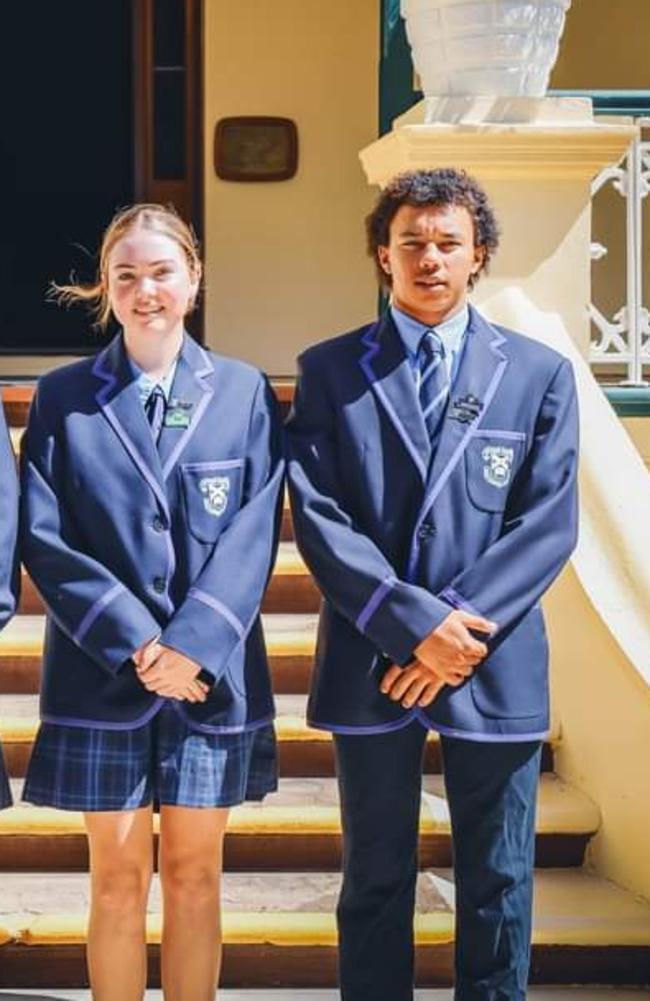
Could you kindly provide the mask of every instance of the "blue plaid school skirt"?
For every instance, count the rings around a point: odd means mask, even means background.
[[[11,805],[12,805],[12,797],[9,785],[2,749],[0,745],[0,810]]]
[[[225,734],[204,733],[191,728],[171,704],[165,704],[152,720],[137,729],[124,730],[88,729],[45,722],[41,724],[29,764],[22,799],[34,804],[79,811],[106,811],[134,809],[150,804],[205,808],[234,806],[246,800],[258,801],[277,788],[277,755],[275,733],[272,723],[243,733]]]

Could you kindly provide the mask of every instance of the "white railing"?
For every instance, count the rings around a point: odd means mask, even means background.
[[[643,269],[644,237],[644,201],[650,191],[650,142],[643,137],[643,129],[650,127],[650,118],[634,118],[635,123],[641,127],[641,138],[635,141],[622,164],[605,168],[592,183],[592,198],[609,184],[625,199],[626,221],[626,301],[609,320],[593,302],[588,306],[592,327],[592,338],[590,352],[590,365],[597,370],[603,366],[625,368],[624,385],[646,385],[648,380],[644,378],[644,366],[650,367],[650,312],[644,304]],[[595,242],[592,246],[592,259],[597,262],[607,254],[607,247]]]

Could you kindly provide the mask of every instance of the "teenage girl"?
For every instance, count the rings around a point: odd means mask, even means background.
[[[152,812],[160,806],[159,866],[163,893],[162,978],[166,1001],[212,1001],[217,984],[220,951],[219,884],[228,808],[247,799],[259,800],[278,785],[272,697],[259,609],[275,556],[283,469],[274,400],[264,376],[249,365],[205,351],[184,332],[184,319],[195,303],[202,270],[192,232],[171,209],[144,203],[117,214],[104,234],[96,285],[59,287],[62,300],[92,303],[102,324],[113,315],[122,329],[97,357],[65,366],[39,380],[22,452],[24,560],[48,607],[42,695],[42,719],[23,795],[28,802],[84,812],[90,852],[91,904],[88,938],[89,973],[95,1001],[134,1001],[143,997],[146,979],[145,912],[153,865]]]
[[[0,630],[11,617],[17,604],[19,579],[17,554],[18,491],[15,459],[6,426],[3,408],[0,401]],[[2,750],[0,745],[0,809],[11,805],[12,801]]]

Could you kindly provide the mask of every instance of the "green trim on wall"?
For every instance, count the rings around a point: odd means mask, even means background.
[[[406,37],[405,24],[400,15],[400,0],[381,0],[381,43],[379,71],[379,131],[381,136],[390,130],[393,120],[422,98],[421,93],[413,89],[413,78],[414,74],[409,44]]]
[[[600,114],[640,117],[650,117],[650,90],[597,90],[550,90],[548,95],[560,97],[565,96],[588,97],[592,99],[595,113]]]
[[[602,386],[604,393],[619,417],[650,417],[650,387]]]

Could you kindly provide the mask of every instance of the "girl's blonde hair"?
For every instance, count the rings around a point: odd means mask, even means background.
[[[53,296],[59,303],[67,306],[79,302],[89,303],[98,327],[105,329],[110,318],[111,309],[108,291],[108,262],[110,254],[115,245],[129,230],[139,227],[163,234],[177,243],[183,252],[192,280],[199,283],[202,271],[198,243],[191,227],[184,222],[173,207],[152,203],[139,203],[118,211],[104,232],[99,257],[99,267],[95,283],[87,285],[76,283],[60,285],[52,282],[51,289]],[[189,309],[193,308],[195,301],[194,297],[189,304]]]

